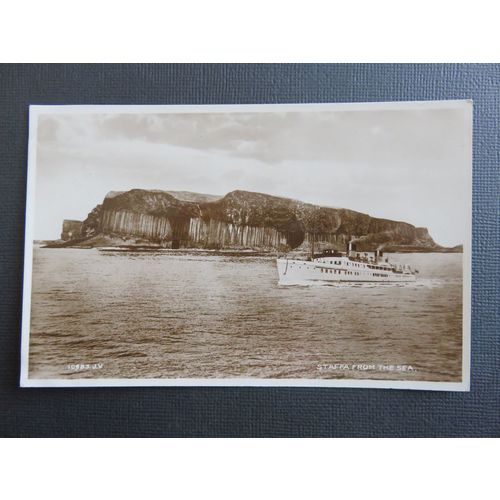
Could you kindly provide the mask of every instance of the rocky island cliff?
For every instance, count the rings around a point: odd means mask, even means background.
[[[49,246],[88,246],[149,245],[167,248],[248,249],[271,251],[308,250],[313,241],[316,249],[331,248],[344,251],[347,241],[354,240],[358,251],[371,251],[382,248],[386,251],[436,252],[461,251],[458,246],[452,249],[438,246],[425,228],[418,228],[408,223],[377,218],[347,209],[324,207],[306,203],[296,200],[259,193],[236,190],[221,197],[185,192],[134,189],[126,192],[111,192],[88,215],[84,221],[63,221],[61,241]]]

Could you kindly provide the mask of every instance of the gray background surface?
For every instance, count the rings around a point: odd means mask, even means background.
[[[500,436],[499,257],[500,65],[341,65],[0,65],[0,162],[1,168],[0,217],[2,240],[0,259],[1,292],[0,317],[0,436],[418,436]],[[397,100],[474,99],[472,369],[470,393],[359,389],[263,388],[151,388],[19,389],[19,366],[26,173],[29,104],[206,104],[394,101]]]

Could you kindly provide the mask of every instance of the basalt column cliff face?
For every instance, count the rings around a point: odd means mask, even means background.
[[[249,207],[243,204],[237,208],[229,194],[220,201],[200,202],[183,201],[166,192],[138,190],[133,190],[128,192],[108,195],[103,202],[94,209],[83,223],[82,231],[89,240],[99,235],[107,235],[123,237],[128,239],[135,238],[173,248],[187,247],[210,248],[255,248],[269,250],[290,247],[294,244],[293,225],[286,222],[275,228],[269,221],[265,224],[250,215]]]
[[[189,227],[191,219],[199,216],[199,209],[197,203],[178,200],[169,193],[157,191],[133,190],[125,193],[111,193],[104,199],[103,203],[94,209],[83,224],[83,230],[87,236],[94,236],[98,234],[123,236],[129,238],[136,238],[176,248],[190,245]]]
[[[425,228],[417,228],[407,223],[375,218],[350,210],[316,206],[291,199],[244,191],[233,191],[222,197],[184,193],[180,196],[173,192],[135,189],[124,193],[109,193],[100,205],[95,207],[82,224],[79,234],[88,246],[98,246],[104,236],[108,244],[118,244],[122,241],[154,244],[169,248],[248,249],[280,251],[293,249],[308,250],[314,241],[315,248],[328,247],[344,251],[347,241],[356,241],[358,251],[371,251],[378,248],[399,251],[439,251],[443,249],[434,242]]]

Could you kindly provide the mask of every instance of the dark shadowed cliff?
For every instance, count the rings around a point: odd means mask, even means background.
[[[313,240],[316,248],[326,247],[343,250],[349,240],[356,241],[358,251],[370,251],[380,248],[390,251],[458,251],[460,249],[447,249],[437,246],[425,228],[417,228],[408,223],[376,218],[351,210],[316,206],[291,199],[244,191],[233,191],[222,197],[183,192],[133,189],[129,192],[110,192],[100,205],[96,206],[81,225],[78,234],[72,234],[69,242],[94,246],[118,244],[154,244],[169,248],[251,249],[282,251],[292,249],[307,250]],[[72,220],[71,228],[79,227]]]

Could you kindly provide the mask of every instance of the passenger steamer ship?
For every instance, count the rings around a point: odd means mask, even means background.
[[[356,252],[353,243],[349,242],[347,252],[339,252],[332,250],[325,250],[322,254],[312,256],[309,260],[300,260],[284,258],[277,258],[277,266],[280,284],[293,284],[357,282],[383,283],[414,282],[418,271],[407,265],[396,265],[389,263],[388,258],[384,258],[383,252],[378,250],[371,254]]]

